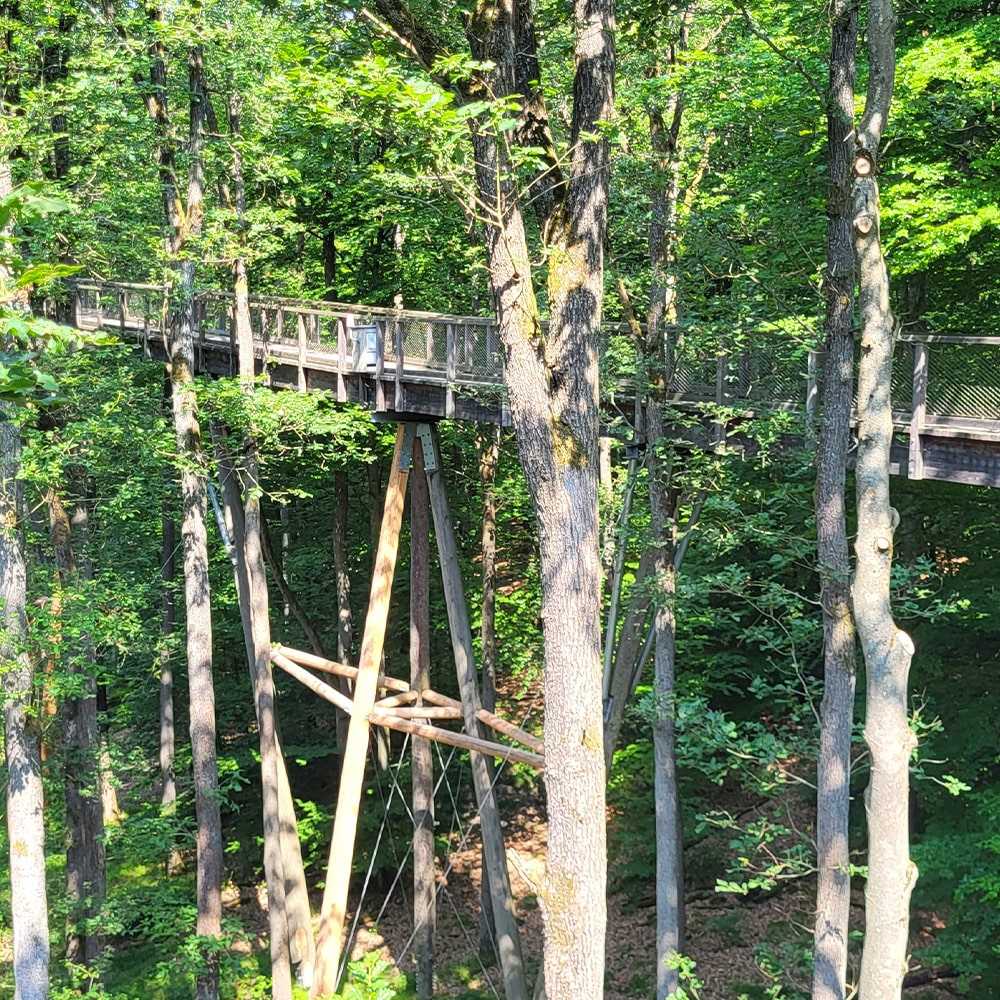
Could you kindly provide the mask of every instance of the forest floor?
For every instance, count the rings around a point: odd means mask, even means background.
[[[747,897],[717,891],[696,874],[689,882],[686,905],[688,954],[694,961],[700,986],[689,994],[698,1000],[764,1000],[810,994],[808,965],[812,931],[813,886],[808,878],[787,883],[775,892]],[[479,907],[481,876],[481,851],[477,825],[473,825],[463,845],[448,856],[446,872],[439,867],[436,948],[436,995],[461,1000],[504,996],[498,965],[479,959]],[[635,883],[609,896],[605,999],[636,1000],[655,997],[655,910],[653,890]],[[532,977],[541,962],[542,924],[535,890],[544,868],[547,830],[544,813],[534,798],[508,787],[501,790],[508,794],[504,825],[515,905],[520,922],[526,968]],[[412,975],[414,967],[410,936],[412,921],[410,884],[400,882],[387,900],[372,893],[362,906],[351,954],[352,961],[376,950],[404,973]],[[947,981],[905,990],[905,1000],[944,1000],[957,996]],[[265,945],[266,917],[254,919],[245,909],[267,904],[265,899],[250,899],[230,900],[246,924],[258,925],[258,946]],[[935,914],[913,914],[914,944],[927,943],[938,920]],[[687,851],[688,871],[699,871],[697,852],[717,853],[720,845],[703,842]],[[853,920],[860,926],[862,911],[859,894]],[[731,804],[746,808],[745,796]],[[749,808],[766,808],[763,802]]]

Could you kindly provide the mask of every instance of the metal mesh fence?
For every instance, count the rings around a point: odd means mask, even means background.
[[[927,414],[948,417],[1000,420],[1000,345],[990,345],[951,343],[932,343],[929,348],[927,403]]]
[[[500,384],[503,378],[503,351],[495,323],[484,318],[395,314],[385,309],[354,313],[345,305],[263,298],[250,300],[251,327],[256,340],[296,346],[302,331],[309,349],[336,354],[342,332],[346,339],[348,366],[355,362],[352,340],[354,328],[378,326],[387,367],[396,367],[401,352],[404,367],[415,374],[423,370],[429,377]],[[807,391],[808,351],[790,338],[763,341],[725,354],[715,348],[681,350],[667,376],[668,394],[678,401],[802,405]],[[928,417],[1000,421],[1000,344],[974,338],[961,342],[930,338],[923,343],[928,357],[926,410]],[[159,330],[167,301],[165,288],[81,282],[76,289],[80,322],[85,326],[153,331]],[[640,359],[628,330],[609,326],[602,341],[601,375],[605,393],[634,392],[647,373],[640,372]],[[207,292],[199,294],[195,310],[202,338],[230,338],[234,297],[231,293]],[[915,344],[906,340],[896,346],[891,390],[895,410],[906,412],[912,408]]]

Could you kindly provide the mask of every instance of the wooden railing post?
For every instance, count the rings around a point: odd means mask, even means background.
[[[922,444],[922,432],[925,426],[929,367],[929,344],[917,341],[913,344],[914,358],[909,439],[908,475],[910,479],[919,480],[924,477],[924,466]]]
[[[345,373],[348,369],[347,333],[349,317],[345,316],[339,318],[337,322],[337,349],[338,353],[337,374],[337,400],[344,403],[347,399],[347,391]]]
[[[300,312],[297,316],[298,369],[298,388],[300,392],[305,392],[307,388],[306,370],[307,350],[306,318]],[[279,310],[279,322],[284,322],[280,319],[283,315]]]
[[[818,351],[810,349],[808,353],[807,368],[807,379],[805,409],[807,417],[811,420],[815,418],[819,399],[819,374],[820,355]]]
[[[446,326],[446,378],[445,415],[446,419],[453,419],[455,412],[454,390],[453,385],[457,378],[457,350],[455,324],[449,322]]]
[[[394,391],[394,409],[400,413],[404,408],[402,378],[404,361],[403,331],[400,316],[402,308],[402,297],[397,295],[395,313],[393,319],[394,346],[395,354]]]
[[[376,412],[386,412],[385,390],[383,380],[384,376],[385,334],[385,320],[374,316],[376,329],[376,367],[375,371],[376,393]]]

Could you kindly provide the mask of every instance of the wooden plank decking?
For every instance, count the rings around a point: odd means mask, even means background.
[[[258,370],[273,389],[329,392],[337,401],[358,403],[389,419],[407,416],[510,423],[503,382],[502,350],[494,322],[486,318],[454,316],[335,303],[252,296],[250,302]],[[893,474],[1000,488],[1000,337],[933,336],[902,336],[897,346],[893,391],[897,434],[891,461]],[[818,357],[796,344],[768,345],[754,352],[689,359],[672,374],[668,396],[681,408],[813,409],[817,395]],[[115,331],[125,340],[135,340],[150,358],[166,360],[165,338],[167,290],[159,286],[80,281],[76,287],[75,320],[79,328]],[[198,293],[196,362],[199,371],[223,376],[237,373],[232,294],[213,291]],[[620,384],[628,397],[627,372],[606,372],[606,384]]]

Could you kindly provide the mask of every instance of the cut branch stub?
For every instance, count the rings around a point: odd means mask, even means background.
[[[874,166],[874,162],[871,156],[863,152],[857,155],[853,164],[853,169],[856,176],[861,177],[869,176],[873,172]]]
[[[863,215],[857,218],[854,223],[856,229],[862,234],[867,234],[872,231],[874,221],[871,216]]]

